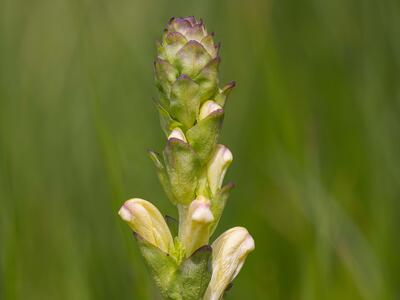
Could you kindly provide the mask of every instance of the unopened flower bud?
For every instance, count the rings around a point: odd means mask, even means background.
[[[186,214],[183,224],[181,232],[181,240],[186,249],[187,256],[191,255],[194,251],[203,246],[207,244],[209,239],[210,228],[210,224],[214,221],[214,217],[211,211],[211,205],[209,200],[203,196],[199,196],[198,198],[191,202]]]
[[[187,140],[182,130],[178,127],[174,129],[173,129],[170,134],[169,133],[168,139],[175,138],[180,140],[186,143],[187,143]]]
[[[212,157],[208,164],[207,171],[207,175],[210,188],[213,195],[221,188],[223,181],[225,175],[227,170],[233,159],[233,155],[229,149],[222,144],[217,145]]]
[[[212,277],[204,297],[204,300],[220,300],[226,288],[229,284],[236,277],[243,265],[248,254],[255,249],[254,240],[245,228],[241,227],[234,227],[221,235],[212,245],[213,250],[212,271],[213,269]]]
[[[199,116],[199,120],[201,120],[205,118],[215,111],[222,109],[222,107],[218,104],[215,102],[211,100],[210,100],[208,101],[207,101],[201,106]]]
[[[119,211],[119,214],[122,219],[127,222],[133,231],[139,234],[139,235],[150,243],[156,246],[166,253],[170,252],[171,248],[173,245],[173,240],[169,229],[163,217],[159,211],[154,205],[147,201],[139,198],[135,198],[125,202]]]

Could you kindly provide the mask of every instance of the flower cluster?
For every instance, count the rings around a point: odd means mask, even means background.
[[[225,232],[209,246],[209,241],[220,219],[230,191],[233,187],[233,183],[223,184],[224,176],[233,158],[231,151],[225,146],[217,143],[222,124],[226,99],[235,84],[231,82],[222,88],[218,88],[219,45],[214,43],[213,34],[208,33],[202,21],[196,20],[193,16],[184,18],[173,18],[169,21],[162,37],[162,41],[157,44],[157,57],[155,61],[155,75],[159,96],[158,109],[162,128],[165,133],[167,141],[162,155],[150,150],[150,156],[155,164],[160,181],[170,201],[177,206],[179,214],[178,233],[173,232],[174,219],[165,219],[154,205],[145,200],[136,198],[126,201],[119,212],[122,219],[127,222],[136,235],[141,251],[157,284],[166,299],[205,300],[221,300],[227,287],[239,272],[247,256],[254,248],[254,241],[246,229],[241,227],[235,227]]]

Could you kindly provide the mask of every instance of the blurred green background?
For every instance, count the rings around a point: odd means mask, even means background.
[[[222,44],[221,84],[233,79],[238,83],[228,102],[222,141],[232,149],[235,159],[227,177],[238,184],[232,194],[217,234],[236,225],[246,226],[256,239],[256,251],[251,254],[226,299],[400,299],[400,2],[396,0],[265,0],[231,1],[45,0],[0,0],[0,299],[10,300],[85,299],[160,299],[150,279],[128,227],[117,217],[117,210],[123,201],[134,196],[151,200],[165,213],[176,215],[163,193],[146,152],[147,148],[162,149],[164,140],[152,100],[157,95],[153,82],[153,63],[156,41],[170,16],[195,15],[204,19],[208,28]]]

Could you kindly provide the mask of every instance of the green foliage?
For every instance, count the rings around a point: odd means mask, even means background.
[[[200,108],[200,100],[198,96],[199,90],[199,85],[195,83],[192,79],[185,75],[182,75],[174,82],[171,88],[171,92],[170,109],[171,115],[181,122],[185,127],[186,129],[192,127],[194,124]]]
[[[172,138],[168,140],[164,153],[164,158],[172,195],[173,195],[176,203],[189,204],[195,197],[195,190],[197,186],[197,180],[199,176],[200,168],[198,157],[190,145],[176,138]]]
[[[151,273],[157,284],[160,288],[162,294],[167,298],[171,298],[169,297],[170,289],[170,285],[175,282],[175,275],[178,265],[177,261],[170,255],[164,252],[157,247],[149,243],[139,235],[135,234],[137,240],[142,254]]]
[[[201,300],[211,278],[211,262],[212,248],[209,246],[203,246],[195,251],[190,257],[183,261],[179,268],[177,272],[176,278],[177,290],[177,294],[180,294],[182,300]]]
[[[187,139],[192,148],[196,151],[201,165],[203,165],[208,162],[209,158],[217,143],[217,142],[221,128],[224,115],[224,111],[221,109],[212,113],[204,119],[197,122],[197,124],[189,129],[186,134]]]
[[[190,257],[185,259],[181,262],[176,261],[172,256],[162,251],[158,248],[152,245],[138,235],[134,234],[137,240],[142,254],[151,273],[157,284],[160,288],[161,292],[166,299],[175,300],[201,300],[211,278],[211,258],[212,250],[210,246],[204,246],[195,251]]]
[[[214,232],[217,226],[222,215],[222,213],[225,207],[226,202],[232,189],[233,189],[235,185],[231,182],[221,188],[214,197],[211,197],[212,201],[211,202],[211,209],[213,213],[215,219],[212,225],[210,230],[211,234]]]

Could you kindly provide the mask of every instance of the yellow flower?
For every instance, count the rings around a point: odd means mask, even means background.
[[[212,157],[208,163],[207,174],[208,179],[210,188],[213,195],[215,195],[217,191],[221,188],[225,174],[227,170],[233,159],[233,155],[229,149],[222,144],[217,145]]]
[[[243,265],[247,256],[255,247],[254,240],[245,228],[241,227],[235,227],[223,233],[212,245],[213,253],[212,267],[213,269],[212,277],[204,297],[204,300],[217,300],[221,299],[226,288],[231,281],[236,277]]]
[[[187,143],[187,140],[182,130],[178,127],[174,129],[173,129],[170,134],[169,133],[168,139],[175,138],[180,140],[186,143]]]
[[[214,221],[214,218],[210,208],[210,201],[203,196],[199,196],[198,198],[192,201],[183,219],[184,225],[182,226],[182,230],[180,238],[182,242],[185,247],[187,256],[189,256],[196,250],[201,247],[208,244],[210,224]]]
[[[223,109],[220,105],[215,102],[211,100],[208,100],[201,106],[199,114],[199,120],[201,120],[205,118],[214,112]]]
[[[159,211],[154,205],[147,201],[139,198],[135,198],[125,202],[119,211],[119,214],[122,219],[128,223],[132,230],[150,243],[156,246],[168,254],[172,250],[173,244],[173,240],[169,229],[163,217]]]

